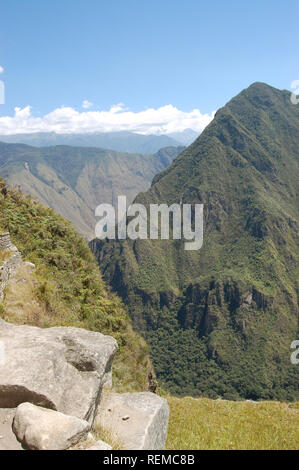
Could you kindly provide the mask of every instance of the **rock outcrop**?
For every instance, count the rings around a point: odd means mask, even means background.
[[[101,402],[95,424],[102,428],[109,430],[116,440],[121,444],[122,448],[130,450],[160,450],[164,449],[167,436],[169,413],[169,408],[167,400],[149,392],[133,393],[127,393],[121,394],[112,392],[105,394]]]
[[[26,401],[70,415],[93,422],[94,416],[106,378],[110,376],[113,357],[117,349],[117,342],[112,338],[98,333],[70,327],[57,327],[46,329],[27,326],[14,326],[0,319],[0,340],[4,346],[5,359],[4,364],[0,366],[0,407],[15,407]]]
[[[0,234],[0,250],[3,251],[14,251],[16,250],[15,246],[11,243],[10,236],[9,232],[5,232]]]
[[[17,408],[13,424],[13,429],[18,439],[27,449],[34,450],[65,450],[81,441],[88,433],[90,429],[90,425],[88,422],[73,416],[68,416],[62,413],[48,409],[39,407],[29,403],[22,403]]]
[[[20,265],[22,263],[22,259],[21,254],[15,246],[11,242],[9,233],[0,234],[0,251],[6,252],[10,252],[11,254],[8,259],[4,261],[0,268],[0,302],[2,302],[4,297],[4,292],[10,277],[14,275],[17,269]]]

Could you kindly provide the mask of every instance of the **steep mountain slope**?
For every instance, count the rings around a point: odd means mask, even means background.
[[[97,264],[85,241],[77,234],[70,223],[50,209],[40,205],[18,191],[9,190],[2,179],[0,179],[0,233],[9,231],[13,242],[21,252],[24,260],[36,264],[36,272],[33,278],[24,272],[18,273],[19,282],[13,283],[5,292],[4,304],[0,302],[0,317],[10,322],[46,327],[59,325],[80,327],[110,335],[117,339],[120,348],[115,364],[114,377],[116,387],[125,390],[145,390],[148,383],[148,377],[151,367],[145,342],[132,330],[129,318],[120,299],[111,293],[103,281]],[[0,265],[4,255],[0,249]]]
[[[22,191],[31,195],[41,203],[53,208],[64,217],[71,221],[80,233],[89,239],[94,237],[94,229],[96,222],[94,211],[97,205],[101,203],[113,203],[118,195],[126,195],[130,203],[138,192],[145,190],[149,187],[153,177],[156,173],[167,167],[183,147],[167,147],[160,150],[154,155],[126,154],[103,149],[60,146],[45,148],[37,148],[24,145],[0,143],[0,173],[7,181],[11,187],[19,186]]]
[[[138,240],[134,241],[93,241],[91,245],[100,262],[105,278],[128,304],[134,327],[141,331],[151,346],[154,363],[161,385],[174,393],[251,399],[294,399],[299,397],[299,368],[290,362],[290,343],[298,337],[298,255],[299,107],[291,104],[289,92],[277,90],[265,84],[255,83],[218,111],[213,121],[195,142],[178,156],[170,167],[155,177],[149,191],[138,196],[136,201],[147,205],[153,203],[204,203],[204,243],[200,251],[184,251],[184,241]]]
[[[21,143],[39,147],[61,145],[66,145],[84,147],[98,147],[112,150],[122,152],[150,154],[157,152],[160,148],[170,146],[177,146],[181,145],[180,133],[176,134],[178,138],[166,135],[144,135],[122,131],[118,132],[73,134],[59,134],[52,132],[25,134],[6,135],[0,136],[0,141],[8,143]],[[182,137],[185,141],[185,135],[183,132]]]

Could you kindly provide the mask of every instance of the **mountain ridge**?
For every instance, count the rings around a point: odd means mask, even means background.
[[[90,133],[60,134],[53,132],[41,132],[21,134],[0,135],[0,141],[8,143],[22,143],[38,147],[46,147],[56,145],[67,145],[79,147],[94,147],[112,150],[120,152],[150,154],[155,153],[160,149],[164,147],[185,145],[193,140],[194,132],[182,132],[176,133],[176,138],[165,134],[157,135],[153,134],[145,135],[132,132],[122,131],[114,132],[96,132]]]
[[[53,208],[64,217],[72,221],[78,231],[88,239],[93,238],[96,221],[94,214],[96,206],[102,203],[113,203],[118,195],[126,195],[129,204],[139,191],[148,188],[155,173],[167,166],[184,147],[168,147],[161,149],[154,155],[131,154],[117,152],[110,150],[91,147],[83,147],[61,146],[37,148],[23,144],[14,144],[0,143],[0,174],[5,177],[11,187],[17,186],[24,192],[30,194],[43,204]]]

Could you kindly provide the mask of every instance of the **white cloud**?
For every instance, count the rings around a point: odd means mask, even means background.
[[[4,68],[0,65],[0,73],[1,75],[4,71]]]
[[[82,103],[82,108],[87,109],[88,109],[93,106],[93,103],[87,100],[84,100]]]
[[[16,107],[15,112],[13,116],[8,116],[0,117],[0,135],[7,135],[19,133],[49,132],[64,133],[77,133],[100,132],[127,131],[136,132],[142,134],[167,134],[173,132],[181,131],[190,128],[200,133],[211,121],[214,116],[214,112],[210,114],[202,114],[197,108],[189,112],[182,111],[171,105],[166,105],[156,109],[151,108],[138,112],[133,112],[124,107],[122,103],[113,106],[107,111],[86,111],[80,112],[70,107],[60,107],[41,117],[34,116],[30,106],[23,108]]]

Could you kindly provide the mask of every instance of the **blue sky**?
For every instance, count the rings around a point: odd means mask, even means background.
[[[0,106],[0,116],[13,116],[15,107],[24,108],[31,105],[31,115],[42,116],[62,106],[82,111],[82,100],[87,100],[94,104],[89,109],[93,111],[110,109],[113,104],[122,103],[134,113],[150,108],[157,109],[169,104],[185,113],[197,109],[203,114],[210,114],[224,104],[233,96],[255,81],[264,81],[278,88],[289,88],[292,81],[299,79],[299,25],[299,1],[255,0],[250,1],[220,0],[203,1],[199,0],[108,0],[12,0],[1,3],[0,36],[0,65],[5,69],[0,78],[5,83],[6,103]]]

